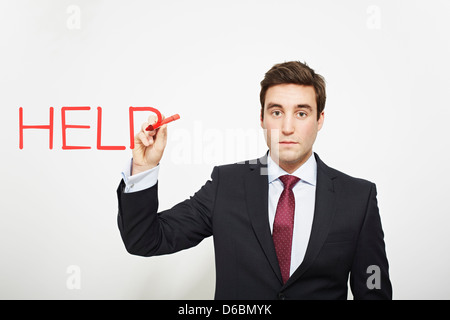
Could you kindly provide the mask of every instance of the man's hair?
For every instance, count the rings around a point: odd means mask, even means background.
[[[320,75],[314,72],[315,71],[306,64],[298,61],[290,61],[274,65],[266,74],[264,78],[261,82],[260,100],[261,104],[261,116],[263,119],[264,113],[264,108],[266,92],[272,86],[283,84],[296,84],[300,85],[311,86],[314,88],[316,96],[317,112],[317,119],[319,119],[321,113],[324,109],[326,100],[325,79]]]

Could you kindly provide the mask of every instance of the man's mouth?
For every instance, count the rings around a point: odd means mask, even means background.
[[[278,143],[283,144],[298,144],[298,142],[292,141],[281,141]]]

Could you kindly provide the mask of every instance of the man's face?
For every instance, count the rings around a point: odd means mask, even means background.
[[[270,151],[272,159],[283,169],[289,173],[293,172],[303,164],[309,157],[312,153],[312,147],[314,143],[318,132],[322,127],[324,119],[324,112],[321,113],[318,121],[317,118],[317,107],[314,88],[311,86],[306,86],[294,84],[281,84],[270,87],[266,92],[264,110],[264,117],[261,116],[261,127],[267,130],[267,134],[266,141]]]

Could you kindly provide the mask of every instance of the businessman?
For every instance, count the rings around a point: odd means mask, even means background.
[[[354,299],[393,299],[382,226],[377,203],[375,183],[352,177],[327,166],[312,149],[317,135],[323,125],[326,94],[324,78],[304,63],[292,61],[273,65],[261,82],[260,100],[261,106],[260,120],[269,150],[261,158],[234,164],[214,167],[210,178],[193,196],[167,210],[158,212],[158,171],[167,141],[167,124],[153,131],[144,131],[147,126],[156,121],[151,116],[135,137],[135,146],[129,172],[124,172],[117,193],[119,205],[118,226],[127,251],[132,254],[143,256],[154,256],[173,253],[196,245],[206,237],[213,236],[215,252],[216,280],[215,299],[347,299],[349,281]]]

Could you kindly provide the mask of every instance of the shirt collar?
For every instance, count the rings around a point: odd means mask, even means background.
[[[317,175],[317,163],[313,152],[308,160],[294,172],[291,174],[301,179],[301,181],[305,182],[314,186],[316,185]],[[277,165],[272,159],[270,155],[270,150],[267,156],[268,180],[269,184],[276,180],[283,175],[289,174]]]

